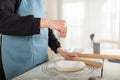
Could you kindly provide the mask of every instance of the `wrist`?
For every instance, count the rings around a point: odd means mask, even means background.
[[[57,52],[59,53],[63,52],[63,50],[60,46],[58,49],[57,47]]]
[[[50,21],[50,19],[41,18],[40,23],[40,27],[43,28],[49,28],[50,26],[49,27]]]

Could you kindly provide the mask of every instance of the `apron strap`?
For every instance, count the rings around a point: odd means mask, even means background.
[[[2,61],[1,50],[2,39],[2,35],[1,34],[0,43],[0,80],[7,80],[5,78],[5,74],[4,73]]]

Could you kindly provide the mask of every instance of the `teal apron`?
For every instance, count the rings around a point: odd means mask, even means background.
[[[43,63],[48,60],[48,54],[47,56],[48,46],[48,29],[46,28],[42,28],[44,29],[40,29],[40,34],[35,35],[31,36],[17,36],[3,35],[2,40],[2,57],[3,65],[5,73],[7,80],[11,80],[12,78],[17,76],[34,67],[38,65],[39,64]],[[22,0],[22,1],[18,10],[18,14],[22,16],[33,15],[37,18],[46,18],[46,12],[44,4],[44,0]]]

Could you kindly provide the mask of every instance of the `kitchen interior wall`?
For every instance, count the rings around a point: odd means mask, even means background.
[[[45,0],[46,11],[47,13],[48,18],[53,19],[58,19],[58,11],[59,13],[58,6],[58,0]],[[55,54],[48,46],[48,53],[49,59],[53,58],[55,55]],[[57,34],[58,34],[55,30],[54,33],[56,36],[57,38]]]
[[[70,48],[72,47],[77,48],[89,48],[91,47],[90,42],[91,44],[90,35],[91,33],[95,33],[95,40],[120,40],[119,35],[120,37],[119,31],[120,33],[120,1],[118,0],[74,0],[62,0],[62,4],[61,9],[62,7],[61,14],[61,18],[63,18],[67,20],[69,26],[69,33],[68,31],[69,36],[65,39],[67,40],[62,40],[64,48]],[[103,48],[114,47],[118,47],[117,45],[105,44],[103,45],[102,43],[103,47],[102,45]]]
[[[47,14],[48,18],[53,19],[58,19],[58,15],[59,9],[58,8],[59,2],[58,4],[59,0],[45,0],[46,10],[47,8]]]

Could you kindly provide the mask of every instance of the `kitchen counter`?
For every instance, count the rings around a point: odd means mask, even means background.
[[[53,66],[54,63],[58,60],[64,59],[58,55],[56,57],[45,63],[36,67],[33,69],[13,79],[14,80],[88,80],[89,77],[94,76],[100,76],[101,70],[101,68],[97,69],[93,67],[89,66],[91,67],[85,69],[85,70],[79,72],[78,70],[78,72],[66,73],[62,73],[58,71],[57,72]],[[106,78],[103,80],[120,80],[120,63],[116,63],[110,62],[107,60],[105,60],[104,65],[103,73],[103,77]]]

